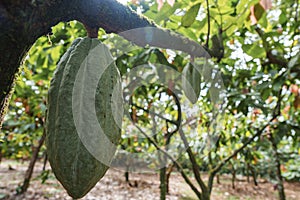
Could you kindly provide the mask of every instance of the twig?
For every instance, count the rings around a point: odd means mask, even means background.
[[[299,9],[298,11],[299,7],[299,1],[296,1],[296,9],[295,18],[295,22],[299,21],[298,20],[298,16],[299,12],[298,13]]]
[[[208,21],[207,22],[208,28],[206,42],[205,47],[208,48],[208,46],[210,35],[210,24],[211,26],[210,21],[210,15],[209,2],[210,1],[206,0],[207,10],[207,19]]]
[[[145,111],[145,112],[158,117],[164,120],[170,122],[168,123],[177,124],[177,122],[173,120],[168,119],[160,114],[144,108],[140,106],[136,105],[138,104],[132,103],[131,106],[133,106],[144,111]]]

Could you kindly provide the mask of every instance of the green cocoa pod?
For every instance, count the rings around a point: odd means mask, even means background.
[[[200,73],[191,63],[187,63],[182,72],[182,87],[186,96],[190,101],[190,102],[194,104],[197,101],[200,94],[201,88],[200,89],[201,77]]]
[[[68,50],[62,57],[51,81],[48,97],[48,108],[46,118],[46,143],[48,158],[52,169],[56,177],[67,191],[70,196],[76,199],[82,197],[87,194],[104,175],[108,169],[120,138],[122,117],[122,98],[120,74],[107,47],[97,39],[84,38],[82,39],[76,39]]]

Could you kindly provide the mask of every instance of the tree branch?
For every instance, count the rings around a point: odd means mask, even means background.
[[[266,63],[269,64],[275,64],[283,67],[287,67],[287,61],[285,59],[275,55],[272,53],[272,49],[268,43],[265,37],[264,32],[264,31],[257,26],[256,25],[255,29],[258,34],[260,37],[262,41],[264,49],[265,49],[267,58],[268,58],[269,62]]]
[[[210,20],[211,16],[210,15],[209,2],[210,1],[206,0],[207,10],[207,21],[208,25],[207,36],[205,46],[207,49],[209,47],[209,43],[210,33],[210,24],[211,26]]]
[[[152,111],[144,108],[140,106],[136,105],[138,104],[132,103],[131,106],[133,106],[137,108],[138,109],[140,109],[147,113],[158,117],[162,119],[163,120],[167,121],[168,122],[176,125],[177,123],[177,121],[172,120],[168,119],[162,115],[158,113]]]
[[[190,147],[183,131],[181,127],[179,130],[180,136],[183,142],[187,152],[192,165],[192,169],[196,180],[200,187],[201,187],[202,193],[207,194],[207,187],[203,181],[200,174],[199,169],[200,169],[198,165],[195,157]]]

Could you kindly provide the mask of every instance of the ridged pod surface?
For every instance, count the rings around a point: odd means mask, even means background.
[[[113,145],[117,147],[120,137],[121,129],[120,131],[121,118],[115,118],[112,109],[112,94],[115,86],[120,87],[120,74],[113,60],[108,48],[97,39],[85,38],[75,40],[67,51],[61,58],[53,77],[51,81],[48,97],[48,108],[46,118],[46,143],[48,158],[52,169],[56,177],[67,191],[69,195],[75,199],[80,198],[87,194],[104,175],[109,167],[104,163],[100,162],[86,147],[83,143],[79,134],[78,133],[78,128],[75,123],[79,121],[74,118],[74,107],[72,107],[74,90],[78,89],[74,87],[78,73],[84,73],[95,66],[103,65],[106,63],[110,63],[108,67],[102,66],[104,70],[95,90],[95,115],[106,136]],[[108,148],[99,146],[100,151],[106,152]],[[121,92],[117,93],[118,102],[122,97]],[[84,85],[78,90],[85,90]],[[116,152],[108,152],[112,155]],[[85,133],[88,138],[89,133]]]
[[[182,85],[184,92],[187,97],[193,104],[197,101],[200,94],[201,88],[200,89],[201,77],[200,73],[190,62],[188,63],[187,63],[182,72]]]

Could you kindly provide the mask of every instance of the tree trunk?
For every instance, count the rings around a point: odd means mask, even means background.
[[[2,147],[0,145],[0,164],[2,160]]]
[[[251,174],[252,172],[253,181],[255,186],[258,186],[257,178],[257,174],[254,168],[255,167],[250,166]]]
[[[167,171],[166,167],[167,163],[167,158],[165,154],[162,154],[162,152],[158,151],[158,157],[160,169],[159,168],[160,185],[160,200],[166,200],[167,191],[166,176]],[[165,146],[164,145],[166,152],[168,149],[168,147],[166,143]]]
[[[218,173],[216,176],[217,184],[221,184],[220,181],[220,175]]]
[[[169,182],[171,174],[175,165],[173,162],[167,169],[166,176],[166,189],[168,195],[169,193]]]
[[[21,194],[26,192],[29,186],[31,177],[34,169],[34,166],[38,157],[38,154],[42,145],[43,145],[46,136],[45,131],[39,141],[38,146],[34,148],[33,154],[31,159],[30,162],[30,163],[26,172],[23,184],[21,187]]]
[[[272,145],[272,147],[274,154],[276,170],[277,186],[279,198],[280,200],[284,200],[286,199],[285,195],[283,182],[283,178],[281,174],[281,172],[280,165],[281,165],[279,156],[278,151],[277,145],[274,138],[272,134],[270,134],[270,138],[269,139]]]
[[[47,152],[45,152],[44,156],[43,169],[41,170],[45,171],[46,169],[47,160],[48,160]]]
[[[246,173],[247,179],[247,183],[250,183],[250,176],[249,171],[250,169],[250,165],[247,161],[246,168]]]
[[[201,199],[202,200],[210,200],[210,195],[209,191],[204,191],[206,192],[202,192]]]
[[[160,200],[166,200],[167,189],[166,184],[166,167],[162,167],[160,170]]]
[[[236,175],[236,171],[233,164],[232,165],[232,189],[235,189],[235,183]]]

